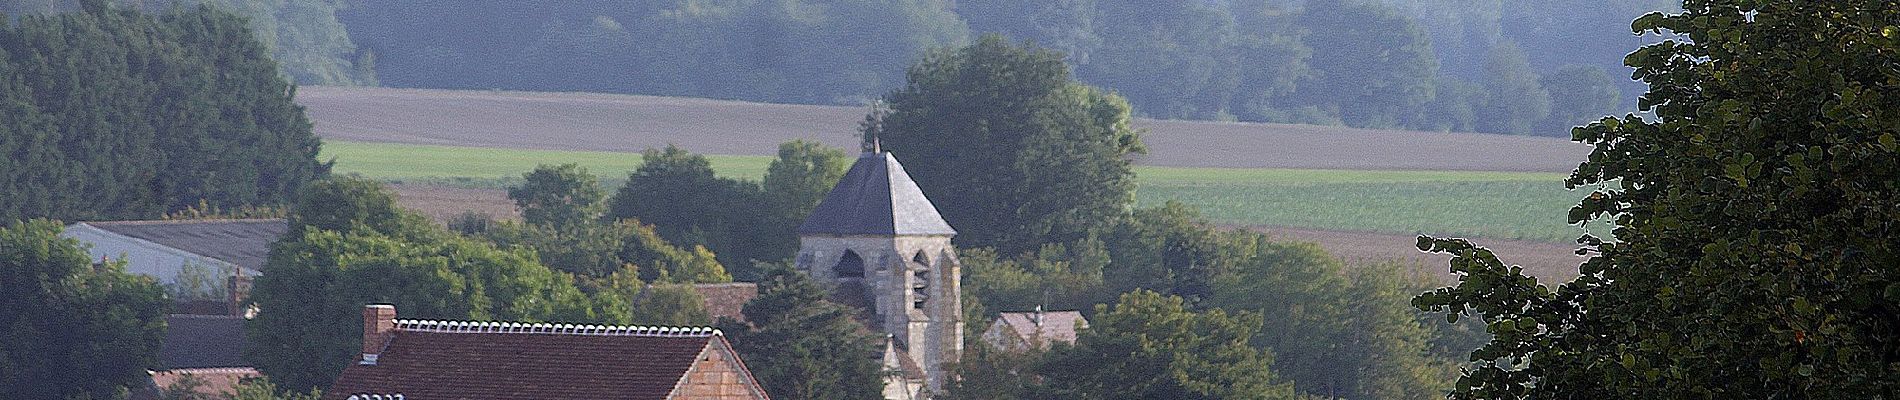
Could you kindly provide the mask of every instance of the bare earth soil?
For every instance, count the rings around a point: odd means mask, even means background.
[[[299,87],[297,101],[305,107],[319,137],[337,140],[553,150],[635,151],[674,143],[697,153],[737,155],[774,155],[779,143],[795,139],[814,140],[842,148],[856,148],[857,128],[868,110],[862,107],[771,104],[704,99],[602,94],[328,87]],[[1589,147],[1560,139],[1484,134],[1393,131],[1302,125],[1156,120],[1136,120],[1150,152],[1138,162],[1156,166],[1383,170],[1460,170],[1568,172],[1589,153]]]
[[[1276,227],[1248,227],[1283,238],[1317,243],[1346,262],[1396,260],[1416,267],[1422,273],[1452,281],[1447,261],[1452,257],[1444,254],[1426,253],[1415,249],[1416,236],[1361,232],[1331,231]],[[1575,255],[1576,245],[1528,241],[1469,238],[1475,243],[1493,251],[1505,263],[1523,266],[1526,273],[1544,283],[1562,283],[1578,276],[1578,266],[1586,259]]]

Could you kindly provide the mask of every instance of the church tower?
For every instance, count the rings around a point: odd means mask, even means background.
[[[889,335],[894,353],[912,363],[909,373],[921,372],[925,387],[939,391],[948,378],[947,364],[958,360],[962,351],[963,321],[959,287],[960,267],[951,239],[955,233],[891,153],[874,150],[861,155],[822,202],[798,228],[801,246],[795,262],[796,268],[832,290],[840,302],[865,308],[871,327]]]

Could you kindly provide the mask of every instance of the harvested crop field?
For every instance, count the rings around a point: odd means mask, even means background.
[[[1414,248],[1415,236],[1383,233],[1321,230],[1268,226],[1253,226],[1244,228],[1263,231],[1281,238],[1318,243],[1341,259],[1351,263],[1393,260],[1411,265],[1421,273],[1451,281],[1446,266],[1447,255],[1419,252]],[[505,220],[517,219],[513,204],[506,198],[505,191],[497,189],[473,189],[433,185],[398,184],[390,186],[397,193],[399,205],[443,222],[464,212],[474,212]],[[1574,245],[1515,240],[1475,239],[1481,244],[1497,253],[1504,261],[1524,266],[1527,273],[1545,282],[1562,282],[1576,276],[1576,267],[1583,260],[1573,255]]]
[[[674,143],[697,153],[731,155],[773,155],[779,143],[795,139],[816,140],[836,147],[855,148],[857,127],[868,109],[861,107],[770,104],[705,99],[605,94],[327,87],[300,87],[297,96],[321,137],[336,140],[508,148],[629,152]],[[1138,161],[1144,165],[1190,167],[1568,172],[1589,152],[1588,147],[1561,139],[1482,134],[1391,131],[1305,125],[1138,120],[1150,152]]]

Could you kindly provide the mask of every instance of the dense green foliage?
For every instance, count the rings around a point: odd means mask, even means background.
[[[688,283],[718,283],[731,281],[731,277],[713,253],[702,246],[683,247],[675,246],[661,237],[651,226],[632,219],[610,223],[594,223],[563,230],[539,226],[501,222],[477,234],[481,237],[504,247],[516,247],[534,250],[543,264],[551,268],[589,278],[602,278],[631,269],[639,280],[649,282]]]
[[[1198,312],[1187,309],[1181,299],[1140,290],[1122,295],[1113,306],[1098,305],[1089,329],[1079,332],[1074,346],[1059,345],[1047,355],[1039,369],[1053,398],[1132,399],[1296,399],[1290,386],[1278,382],[1270,368],[1272,358],[1247,343],[1261,328],[1263,321],[1259,315],[1243,312],[1231,315],[1218,309]]]
[[[161,12],[172,8],[208,5],[244,17],[257,40],[265,46],[281,68],[281,73],[295,83],[306,85],[376,85],[373,54],[358,51],[347,30],[337,17],[338,11],[348,8],[347,0],[104,0],[122,7],[134,8],[149,12]],[[65,0],[0,0],[0,13],[11,15],[38,15],[78,11],[83,1]]]
[[[1190,208],[1174,204],[1159,208],[1137,210],[1132,216],[1101,231],[1099,238],[1045,247],[1036,253],[1001,259],[987,249],[965,250],[960,257],[965,266],[964,291],[979,304],[970,314],[991,316],[1000,311],[1021,311],[1040,306],[1050,309],[1082,309],[1108,302],[1121,293],[1146,290],[1180,297],[1192,311],[1219,310],[1265,316],[1264,326],[1252,332],[1249,343],[1273,357],[1272,371],[1303,394],[1349,398],[1427,398],[1449,387],[1459,356],[1472,349],[1479,338],[1465,326],[1427,325],[1418,312],[1406,306],[1407,297],[1424,289],[1427,283],[1411,276],[1406,266],[1383,263],[1347,266],[1312,244],[1275,241],[1259,233],[1215,231]],[[987,372],[996,369],[1034,371],[1038,358],[990,354],[975,349],[973,364],[986,368],[960,387],[968,393],[994,393],[1016,377]]]
[[[796,228],[843,174],[847,159],[841,151],[810,142],[793,141],[781,145],[778,158],[769,163],[763,182],[717,177],[707,158],[670,145],[664,149],[650,149],[642,153],[643,161],[612,198],[606,219],[634,219],[654,225],[661,237],[685,245],[703,246],[712,250],[743,280],[755,279],[760,273],[751,266],[757,262],[776,262],[788,259],[797,249]]]
[[[1144,151],[1137,134],[1129,125],[1129,105],[1119,97],[1072,81],[1058,53],[1014,45],[993,34],[970,46],[934,53],[910,68],[907,86],[885,97],[888,107],[872,112],[864,126],[865,143],[879,142],[903,162],[907,171],[959,235],[955,239],[961,247],[996,247],[1006,255],[1034,249],[1041,244],[1071,241],[1084,237],[1090,229],[1125,212],[1135,186],[1128,156]]]
[[[913,0],[891,1],[839,0],[588,0],[549,5],[494,1],[451,3],[325,0],[124,0],[154,10],[178,4],[215,4],[245,17],[289,77],[302,84],[387,84],[400,87],[612,92],[827,104],[863,104],[902,85],[902,67],[936,48],[960,45],[983,33],[996,33],[1060,51],[1080,81],[1126,95],[1137,114],[1155,117],[1337,124],[1367,127],[1481,131],[1561,136],[1570,126],[1590,121],[1596,114],[1561,114],[1528,130],[1520,124],[1474,125],[1465,111],[1488,104],[1469,92],[1510,92],[1534,103],[1553,102],[1571,94],[1552,89],[1518,91],[1525,79],[1490,80],[1490,54],[1524,45],[1529,79],[1582,67],[1620,77],[1626,69],[1612,61],[1638,44],[1621,31],[1628,19],[1646,12],[1675,9],[1669,0],[1564,0],[1519,2],[1496,0],[1240,0],[1205,2],[1158,2],[1131,0]],[[0,11],[14,15],[76,9],[65,0],[0,0]],[[1641,87],[1618,78],[1574,89],[1632,97]]]
[[[376,66],[384,83],[397,87],[488,88],[636,93],[811,103],[864,103],[871,95],[897,85],[903,65],[926,49],[961,43],[969,34],[944,0],[867,1],[863,0],[730,1],[592,0],[563,3],[559,6],[509,1],[480,1],[471,3],[363,2],[340,14],[356,42],[377,54]],[[539,71],[527,78],[518,70]]]
[[[341,10],[324,0],[289,0],[276,12],[249,12],[283,21],[295,14],[311,19],[298,32],[325,33],[340,19],[350,36],[324,43],[278,43],[326,57],[323,63],[375,69],[391,86],[416,87],[615,92],[827,104],[862,104],[902,85],[902,66],[937,48],[962,44],[981,33],[997,33],[1060,51],[1079,80],[1126,95],[1138,114],[1156,117],[1345,124],[1352,126],[1528,132],[1511,126],[1474,126],[1437,110],[1482,107],[1484,100],[1462,95],[1462,86],[1480,86],[1479,91],[1508,91],[1512,87],[1488,87],[1486,57],[1513,39],[1527,48],[1531,78],[1573,65],[1622,76],[1623,67],[1607,61],[1636,45],[1621,30],[1622,23],[1641,13],[1674,7],[1666,0],[1573,0],[1517,2],[1494,0],[1238,0],[1207,2],[1161,2],[1126,0],[906,0],[902,1],[816,0],[779,1],[591,0],[548,6],[489,1],[466,4],[360,2]],[[1626,82],[1601,82],[1589,90],[1630,92],[1639,88]],[[1558,128],[1528,131],[1553,137],[1588,118],[1556,122]]]
[[[601,306],[629,303],[625,300],[607,301],[579,290],[570,276],[538,264],[535,254],[527,250],[499,249],[491,244],[445,232],[422,217],[392,208],[392,196],[369,182],[357,180],[325,180],[307,187],[293,210],[290,232],[274,246],[251,295],[261,312],[250,326],[251,347],[247,350],[259,369],[290,391],[327,386],[355,355],[361,339],[360,311],[365,303],[395,304],[406,318],[468,320],[553,321],[584,323],[626,323],[627,310]]]
[[[542,165],[523,175],[524,184],[510,189],[507,195],[516,205],[525,223],[557,230],[570,230],[599,219],[604,212],[605,192],[595,177],[576,164],[569,163],[556,166]]]
[[[1656,117],[1606,118],[1573,132],[1576,139],[1597,148],[1568,181],[1574,186],[1606,184],[1573,207],[1570,221],[1614,220],[1617,242],[1581,237],[1592,258],[1581,266],[1583,276],[1552,290],[1466,240],[1420,237],[1418,248],[1454,254],[1450,269],[1461,276],[1460,284],[1420,295],[1414,300],[1421,309],[1481,318],[1495,338],[1470,356],[1475,362],[1451,394],[1453,398],[1881,398],[1900,392],[1900,319],[1893,306],[1900,303],[1900,248],[1891,229],[1900,218],[1900,156],[1900,15],[1900,3],[1891,0],[1809,1],[1689,0],[1678,14],[1650,14],[1634,21],[1633,30],[1678,35],[1630,54],[1625,60],[1650,87],[1639,106]]]
[[[95,265],[79,242],[59,237],[62,227],[55,221],[35,220],[0,228],[0,277],[0,331],[0,398],[119,398],[151,382],[146,370],[155,367],[164,328],[163,313],[167,304],[163,289],[150,278],[126,273],[121,262]]]
[[[320,144],[293,98],[294,89],[275,73],[277,68],[238,16],[201,7],[152,15],[111,7],[100,1],[87,1],[85,12],[44,16],[23,16],[13,25],[0,27],[0,152],[9,155],[0,160],[0,220],[27,218],[86,219],[153,218],[202,203],[221,208],[286,203],[301,184],[326,173],[327,165],[314,160]]]
[[[884,371],[879,357],[880,341],[855,319],[856,310],[828,301],[828,291],[800,273],[782,266],[765,270],[758,287],[758,296],[744,306],[745,323],[722,318],[719,325],[761,386],[775,399],[857,399],[882,398]]]

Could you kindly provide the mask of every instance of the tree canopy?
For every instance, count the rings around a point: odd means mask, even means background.
[[[850,399],[883,398],[883,365],[879,361],[880,342],[855,318],[856,310],[828,301],[828,291],[800,273],[781,265],[767,270],[758,287],[758,296],[743,306],[746,323],[723,319],[718,323],[763,388],[775,399]]]
[[[328,164],[316,162],[319,144],[294,97],[294,88],[277,74],[277,66],[240,17],[207,7],[180,8],[156,16],[89,0],[83,12],[43,16],[23,15],[12,25],[0,25],[0,150],[10,155],[0,162],[0,218],[111,219],[153,218],[201,204],[224,209],[288,203],[302,184],[327,174]]]
[[[1079,332],[1074,346],[1058,345],[1039,368],[1053,398],[1139,399],[1296,399],[1292,387],[1278,382],[1269,368],[1272,358],[1247,343],[1263,323],[1258,314],[1244,313],[1231,315],[1221,310],[1195,312],[1186,308],[1182,299],[1147,291],[1125,293],[1113,306],[1099,305],[1089,328]]]
[[[1574,138],[1596,149],[1567,182],[1593,190],[1569,214],[1569,221],[1614,220],[1614,241],[1585,236],[1580,278],[1551,289],[1466,240],[1420,237],[1418,248],[1452,254],[1451,270],[1462,277],[1458,285],[1422,294],[1414,300],[1423,309],[1482,319],[1495,338],[1471,355],[1476,364],[1459,380],[1453,398],[1872,398],[1900,392],[1900,321],[1892,305],[1900,302],[1900,254],[1890,228],[1900,217],[1894,198],[1900,193],[1900,72],[1900,3],[1889,0],[1809,1],[1690,0],[1679,14],[1649,14],[1634,21],[1634,31],[1675,35],[1629,54],[1625,60],[1649,86],[1638,107],[1654,116],[1607,117],[1573,132]]]
[[[0,227],[0,275],[8,278],[0,280],[0,398],[117,398],[150,383],[147,370],[155,368],[165,326],[163,315],[168,304],[163,290],[152,278],[125,273],[122,261],[95,265],[79,241],[59,237],[63,225],[53,221],[33,220]]]
[[[1129,126],[1129,107],[1121,97],[1072,81],[1059,53],[1009,43],[999,36],[987,36],[972,45],[933,53],[909,69],[907,86],[886,96],[887,107],[868,116],[863,131],[867,145],[876,140],[903,161],[907,171],[959,234],[956,239],[962,247],[997,247],[1004,255],[1032,250],[1041,244],[1080,240],[1091,228],[1125,213],[1133,197],[1134,181],[1129,156],[1144,151],[1137,132]]]
[[[540,265],[531,251],[495,248],[492,244],[448,233],[419,216],[398,210],[389,223],[371,223],[369,213],[346,213],[350,219],[330,218],[327,224],[297,223],[314,220],[318,213],[334,214],[335,204],[390,204],[392,196],[372,183],[349,179],[313,184],[293,210],[293,230],[272,247],[271,254],[254,286],[251,297],[261,311],[250,327],[250,357],[260,370],[290,391],[328,386],[352,359],[361,339],[360,311],[365,303],[395,304],[409,318],[464,320],[553,321],[584,323],[625,323],[626,310],[598,310],[594,300],[574,286],[573,278]]]

